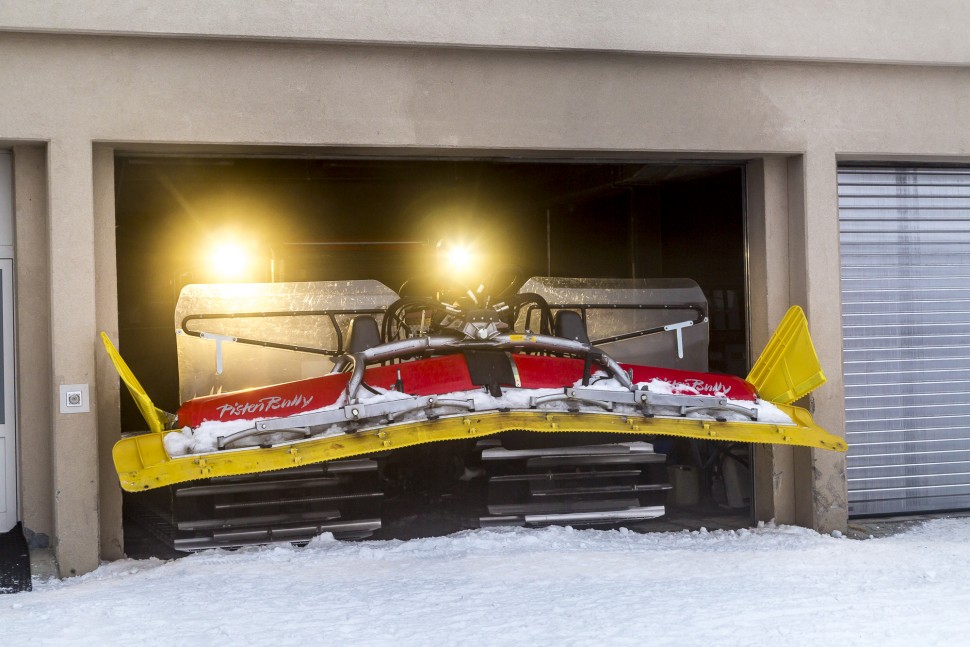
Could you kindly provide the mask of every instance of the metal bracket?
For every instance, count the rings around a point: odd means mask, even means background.
[[[215,340],[216,348],[216,374],[220,376],[223,372],[223,348],[222,344],[226,341],[230,342],[234,342],[238,339],[236,337],[206,332],[202,332],[198,335],[204,339],[211,339]]]
[[[535,396],[530,398],[530,407],[534,409],[539,405],[552,402],[564,401],[568,403],[583,404],[593,406],[598,406],[612,412],[614,408],[613,402],[608,400],[577,396],[575,389],[567,388],[560,394],[552,394],[544,396]]]
[[[474,400],[450,399],[438,399],[434,397],[410,397],[402,399],[371,404],[355,403],[330,410],[279,418],[256,421],[252,427],[218,439],[218,449],[224,449],[230,444],[246,438],[280,431],[300,433],[305,437],[314,435],[310,428],[349,422],[353,423],[368,420],[383,419],[392,421],[397,415],[422,410],[433,412],[438,408],[456,408],[471,411],[475,410]]]
[[[297,433],[306,437],[313,436],[311,428],[342,423],[358,423],[369,420],[373,426],[378,420],[391,421],[400,414],[424,410],[430,419],[438,418],[438,409],[449,408],[476,411],[475,401],[471,399],[440,399],[434,396],[412,397],[370,404],[354,403],[326,411],[256,421],[253,427],[218,439],[218,449],[225,449],[228,445],[244,438],[280,431]],[[613,413],[616,404],[628,405],[639,409],[647,418],[655,415],[654,407],[668,407],[676,410],[679,417],[702,411],[728,411],[741,414],[753,421],[758,420],[758,411],[731,403],[723,397],[653,393],[644,389],[633,391],[623,389],[613,390],[584,387],[565,387],[563,392],[530,398],[529,405],[532,410],[545,403],[564,402],[571,407],[581,405],[596,406]]]
[[[665,331],[676,331],[677,346],[679,359],[683,359],[684,357],[683,329],[694,325],[694,321],[689,320],[663,326]]]
[[[313,435],[309,428],[303,427],[301,428],[275,429],[273,430],[261,430],[253,428],[234,433],[228,436],[221,436],[217,437],[217,449],[222,450],[227,449],[229,445],[233,443],[248,437],[264,435],[274,433],[292,433],[307,438]]]
[[[648,412],[655,406],[677,408],[682,416],[693,412],[709,410],[713,411],[718,410],[729,411],[743,415],[756,422],[758,415],[757,409],[745,407],[731,403],[726,398],[713,396],[666,394],[653,393],[644,389],[636,391],[595,389],[591,388],[575,387],[564,390],[568,395],[577,400],[593,402],[597,401],[636,406]],[[545,396],[552,398],[561,399],[557,396]]]
[[[735,405],[725,403],[717,406],[704,406],[680,407],[681,414],[686,415],[690,413],[705,411],[729,411],[741,414],[746,416],[753,421],[757,421],[757,410],[747,408]]]
[[[470,411],[475,411],[475,404],[473,399],[438,399],[434,397],[428,397],[427,408],[448,407],[462,408]]]

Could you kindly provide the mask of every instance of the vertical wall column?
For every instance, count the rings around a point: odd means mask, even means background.
[[[92,571],[99,563],[98,455],[97,418],[95,402],[89,401],[90,412],[60,413],[59,384],[88,384],[91,395],[95,394],[96,289],[97,271],[95,249],[92,155],[92,142],[81,139],[54,139],[48,146],[50,314],[52,392],[48,400],[52,408],[52,465],[54,496],[54,548],[61,576],[65,577]]]
[[[820,149],[811,151],[789,163],[789,191],[792,301],[805,307],[813,339],[828,382],[810,395],[810,404],[817,422],[832,433],[844,437],[844,390],[842,374],[842,346],[837,178],[837,160],[833,150]],[[796,451],[796,483],[810,485],[810,492],[797,496],[799,522],[821,531],[844,530],[847,524],[847,491],[844,454],[813,449]]]
[[[51,408],[48,398],[38,395],[51,393],[50,317],[48,251],[47,155],[44,145],[23,145],[14,147],[15,279],[18,379],[18,422],[23,520],[33,547],[46,547],[53,533],[52,509],[51,444]]]
[[[746,203],[749,292],[749,334],[752,353],[757,357],[784,315],[791,301],[789,281],[789,236],[788,159],[783,157],[767,157],[751,161],[746,168]],[[756,519],[760,521],[774,520],[779,523],[796,523],[794,447],[778,445],[756,445],[754,449],[754,494]]]
[[[118,376],[107,355],[98,348],[95,352],[97,364],[96,393],[99,457],[100,554],[102,559],[111,560],[123,558],[122,500],[116,472],[113,467],[112,448],[120,437],[120,388]],[[117,344],[118,338],[117,266],[116,261],[115,228],[114,152],[111,146],[95,145],[93,151],[94,224],[95,230],[94,242],[96,274],[96,323],[98,331],[105,331]]]
[[[822,150],[791,157],[769,157],[751,162],[747,169],[747,226],[749,261],[749,320],[752,349],[761,350],[791,303],[804,306],[828,382],[800,404],[813,408],[817,422],[830,431],[844,436],[844,403],[841,373],[841,344],[836,159],[833,151]],[[774,519],[780,523],[795,523],[825,532],[845,528],[847,520],[847,499],[844,454],[798,447],[758,446],[755,450],[754,487],[758,520]]]

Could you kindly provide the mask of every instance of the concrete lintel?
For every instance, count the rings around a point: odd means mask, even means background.
[[[92,144],[83,138],[52,139],[48,147],[49,235],[50,306],[51,368],[53,387],[47,398],[53,412],[53,449],[52,456],[54,499],[54,549],[62,577],[83,574],[96,568],[99,562],[98,452],[96,395],[89,413],[60,414],[56,391],[60,383],[95,385],[96,295],[95,287],[97,274],[95,247]]]

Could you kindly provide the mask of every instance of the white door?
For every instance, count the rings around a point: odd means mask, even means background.
[[[17,498],[18,493],[17,472],[16,426],[14,412],[15,400],[13,346],[12,258],[13,238],[12,159],[9,151],[0,151],[0,532],[6,532],[15,525],[18,519]]]
[[[0,532],[5,532],[11,529],[18,521],[17,498],[17,464],[13,343],[13,318],[12,279],[13,261],[9,259],[0,259],[0,328]]]

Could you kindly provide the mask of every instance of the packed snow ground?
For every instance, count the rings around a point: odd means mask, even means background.
[[[640,534],[628,531],[575,530],[570,528],[477,530],[446,537],[407,541],[341,543],[325,535],[304,548],[282,546],[203,552],[175,562],[125,560],[105,565],[89,575],[61,581],[36,582],[34,592],[0,596],[0,643],[7,645],[428,645],[469,643],[479,645],[836,645],[966,645],[970,620],[970,519],[935,520],[896,536],[861,541],[822,535],[802,528],[769,526],[750,530]]]

